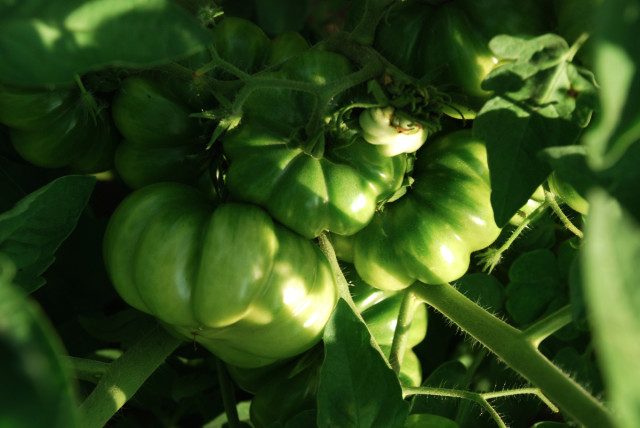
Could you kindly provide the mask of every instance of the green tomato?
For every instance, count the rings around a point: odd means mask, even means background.
[[[378,202],[391,194],[401,185],[406,167],[406,155],[387,157],[380,150],[357,135],[335,135],[321,130],[315,135],[306,135],[302,131],[313,113],[315,102],[314,95],[298,91],[267,89],[257,89],[250,95],[245,104],[242,122],[237,128],[223,137],[223,148],[231,160],[226,179],[229,191],[234,198],[262,206],[277,220],[305,237],[314,238],[327,229],[343,235],[352,234],[363,228],[372,218]],[[269,78],[321,83],[329,83],[349,74],[353,70],[346,58],[331,52],[310,50],[287,61],[278,72],[268,74]],[[333,113],[331,105],[326,115]]]
[[[512,2],[505,0],[492,0],[485,2],[466,0],[454,0],[434,6],[419,2],[406,2],[391,9],[388,15],[378,27],[374,46],[390,61],[413,76],[438,86],[455,96],[451,107],[445,109],[444,113],[456,118],[473,119],[476,111],[491,93],[482,89],[481,84],[486,75],[498,65],[500,59],[489,50],[489,40],[500,32],[514,35],[527,34],[536,34],[543,29],[539,23],[541,14],[530,1]]]
[[[398,155],[402,153],[412,153],[416,151],[423,145],[427,138],[428,134],[422,126],[398,112],[392,107],[387,107],[383,108],[367,108],[359,115],[359,123],[362,129],[364,139],[371,144],[379,146],[383,154],[390,157]]]
[[[404,288],[418,280],[428,284],[446,283],[461,277],[469,267],[471,252],[485,248],[498,237],[500,230],[495,223],[490,200],[491,191],[487,161],[486,147],[483,142],[475,139],[469,130],[460,130],[442,136],[418,152],[413,174],[414,182],[405,195],[396,201],[387,204],[368,226],[355,236],[354,263],[357,271],[364,280],[376,288],[395,290]]]
[[[328,261],[315,245],[276,223],[261,208],[243,204],[223,204],[216,207],[203,193],[193,187],[176,183],[158,183],[135,191],[120,204],[111,218],[105,234],[104,255],[106,268],[116,290],[125,301],[135,308],[155,316],[167,329],[187,340],[195,340],[227,363],[242,367],[257,367],[300,354],[318,342],[336,302],[336,284]]]
[[[589,202],[579,194],[572,185],[567,182],[560,179],[554,171],[549,177],[548,180],[549,187],[551,192],[560,198],[561,202],[565,203],[571,208],[580,214],[587,215],[589,210]]]
[[[190,103],[188,84],[178,81],[172,81],[149,75],[143,76],[131,76],[122,82],[121,86],[114,96],[112,104],[112,110],[114,122],[125,140],[118,148],[115,155],[115,167],[124,182],[132,188],[139,188],[152,183],[163,181],[173,181],[191,183],[199,177],[207,166],[208,160],[205,150],[204,130],[198,119],[189,116],[198,109]]]
[[[282,34],[273,40],[268,37],[260,27],[250,21],[241,18],[226,17],[210,31],[213,37],[212,47],[220,58],[228,62],[242,71],[252,74],[263,69],[277,65],[298,54],[308,49],[310,44],[297,32],[289,32]],[[225,79],[234,78],[229,72],[222,71],[213,73],[219,77]]]
[[[82,93],[76,87],[55,89],[39,88],[23,88],[0,85],[0,122],[10,127],[11,142],[20,156],[34,165],[47,168],[71,167],[75,172],[90,173],[100,172],[110,169],[113,163],[113,153],[120,138],[105,110],[92,111],[93,107],[87,102],[92,95]]]

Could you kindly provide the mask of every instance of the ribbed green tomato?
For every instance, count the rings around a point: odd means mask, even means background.
[[[81,93],[80,89],[75,87],[51,89],[45,88],[25,88],[0,85],[0,123],[6,124],[10,129],[10,136],[12,144],[21,157],[34,165],[47,168],[57,168],[69,166],[77,172],[88,173],[100,172],[110,169],[113,163],[113,153],[120,138],[106,110],[93,111],[94,106],[89,103],[91,95]]]
[[[212,47],[220,58],[230,63],[242,71],[251,74],[263,69],[279,64],[309,48],[309,43],[297,32],[286,32],[271,41],[260,27],[250,21],[241,18],[227,17],[210,30],[213,38]],[[234,77],[227,72],[220,72],[216,71],[214,75],[224,78]]]
[[[498,34],[525,35],[541,34],[543,30],[541,14],[535,2],[527,0],[518,1],[498,0],[475,1],[471,0],[452,0],[435,6],[419,1],[407,1],[394,7],[378,27],[374,46],[390,61],[416,78],[424,78],[427,82],[440,86],[443,90],[456,94],[454,106],[460,110],[465,118],[473,118],[476,110],[490,94],[481,87],[482,80],[501,61],[489,50],[489,40]],[[459,112],[449,108],[444,112],[453,117],[461,117]]]
[[[158,183],[135,191],[119,205],[109,222],[104,241],[104,253],[106,268],[117,291],[128,304],[159,319],[167,329],[190,341],[194,339],[226,362],[242,367],[257,367],[299,354],[317,343],[336,302],[335,280],[327,260],[317,247],[310,242],[277,224],[261,208],[243,204],[223,204],[216,207],[204,194],[192,187],[176,183]]]
[[[190,103],[188,83],[175,80],[173,81],[153,75],[140,75],[130,77],[123,81],[112,102],[112,110],[114,122],[125,140],[117,149],[115,157],[116,169],[125,183],[134,189],[153,183],[163,181],[192,182],[203,173],[208,161],[205,150],[204,130],[197,119],[189,116],[198,110]]]
[[[363,279],[376,288],[393,290],[404,288],[417,280],[427,283],[445,283],[460,278],[469,268],[471,252],[485,248],[498,237],[500,230],[495,223],[490,200],[490,184],[485,143],[473,138],[470,130],[461,130],[443,135],[418,152],[413,174],[414,183],[404,196],[394,202],[387,204],[368,226],[355,236],[354,263],[357,271]]]
[[[237,199],[261,205],[277,220],[304,236],[312,238],[327,230],[346,235],[354,233],[363,228],[372,218],[378,201],[394,192],[402,183],[406,167],[406,155],[387,157],[376,147],[366,142],[361,136],[350,134],[346,136],[325,132],[320,128],[318,133],[307,135],[303,131],[313,113],[316,102],[312,94],[293,90],[257,89],[246,99],[241,126],[223,137],[223,146],[231,161],[227,174],[227,184],[231,195]],[[288,60],[278,72],[267,74],[271,78],[322,84],[329,83],[347,75],[353,70],[345,57],[331,52],[312,50]],[[333,113],[331,105],[326,115]]]

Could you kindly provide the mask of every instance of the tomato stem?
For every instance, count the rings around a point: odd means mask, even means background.
[[[151,375],[180,344],[181,340],[169,334],[161,326],[157,325],[150,330],[135,344],[120,357],[111,364],[91,393],[80,406],[79,410],[83,421],[81,425],[85,428],[102,428],[113,416],[135,393]]]
[[[500,428],[507,428],[507,426],[497,412],[482,394],[470,391],[441,388],[427,387],[404,387],[403,392],[404,396],[417,395],[428,395],[442,397],[460,398],[461,399],[469,400],[477,404],[487,411],[492,418]]]
[[[411,288],[416,296],[440,312],[467,333],[494,353],[510,367],[536,386],[569,417],[584,425],[611,428],[615,426],[608,410],[573,379],[553,364],[540,352],[527,334],[513,327],[479,306],[448,284],[426,285],[416,282]]]
[[[528,228],[532,222],[538,219],[547,208],[548,206],[548,201],[546,200],[530,214],[526,216],[509,237],[499,248],[490,248],[479,254],[481,259],[479,264],[484,264],[483,269],[487,271],[490,274],[500,261],[503,253],[507,251],[524,230]]]
[[[95,384],[100,380],[107,371],[109,369],[110,363],[96,360],[69,356],[64,356],[63,360],[65,364],[69,369],[71,376],[77,379],[87,381]]]
[[[233,387],[233,383],[232,383],[227,370],[223,362],[218,358],[216,358],[216,365],[219,383],[224,407],[227,418],[229,428],[239,428],[241,427],[236,405]]]
[[[403,293],[403,297],[399,311],[389,357],[389,361],[394,371],[399,375],[406,349],[411,325],[418,305],[421,304],[410,289],[405,289]]]
[[[366,0],[364,3],[363,12],[359,22],[351,32],[349,38],[363,45],[367,46],[373,43],[377,26],[379,22],[386,13],[387,6],[394,2],[394,0]]]
[[[194,77],[199,77],[203,75],[216,68],[221,69],[233,75],[241,80],[248,80],[251,76],[250,74],[243,71],[234,65],[222,59],[213,48],[209,49],[212,60],[194,72]]]
[[[583,232],[572,223],[571,221],[562,210],[557,202],[555,195],[549,191],[545,191],[546,202],[549,204],[553,211],[558,217],[565,227],[579,238],[582,239],[584,236]]]
[[[523,333],[531,344],[532,344],[537,348],[542,341],[560,329],[572,322],[572,317],[571,306],[567,305],[559,310],[526,328]]]

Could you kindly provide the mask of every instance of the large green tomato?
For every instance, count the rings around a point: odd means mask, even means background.
[[[505,33],[514,35],[525,34],[535,34],[542,30],[541,15],[533,1],[490,0],[486,1],[454,0],[434,6],[418,1],[408,1],[392,8],[388,16],[379,24],[374,45],[387,59],[411,75],[439,86],[446,91],[457,95],[458,107],[468,120],[475,115],[472,110],[479,108],[490,93],[481,88],[482,79],[501,61],[491,51],[488,45],[491,38],[498,34]],[[455,112],[447,110],[446,113],[455,116]]]
[[[392,193],[401,185],[406,167],[406,155],[387,157],[379,148],[366,142],[361,136],[351,133],[347,135],[325,132],[321,129],[312,135],[306,135],[305,126],[315,110],[316,100],[313,95],[305,92],[281,89],[256,89],[245,102],[242,122],[238,128],[224,136],[223,146],[230,159],[227,182],[230,193],[235,198],[263,206],[277,220],[304,236],[312,238],[327,230],[346,235],[352,234],[363,228],[372,218],[378,202]],[[328,84],[351,73],[352,69],[347,59],[338,54],[317,50],[310,50],[287,61],[278,72],[266,74],[271,78],[321,84]],[[331,106],[325,114],[333,113]]]
[[[473,138],[470,130],[460,130],[441,136],[418,152],[413,174],[415,182],[403,197],[394,202],[386,204],[383,209],[366,228],[356,235],[353,252],[354,264],[360,276],[372,286],[382,289],[402,289],[417,280],[433,284],[450,282],[462,276],[469,267],[471,252],[485,248],[498,237],[500,230],[495,223],[490,200],[491,191],[485,143]]]
[[[0,123],[6,124],[10,129],[11,142],[20,156],[34,165],[47,168],[70,167],[77,172],[88,173],[100,172],[110,169],[113,163],[113,153],[120,138],[106,110],[94,111],[90,102],[91,95],[83,93],[76,87],[51,89],[45,88],[28,88],[14,87],[0,84]]]
[[[327,259],[313,243],[277,224],[260,208],[244,204],[223,204],[216,207],[204,194],[190,186],[168,182],[151,185],[135,191],[119,205],[109,222],[104,241],[104,257],[107,270],[117,291],[128,304],[157,318],[171,331],[188,340],[195,340],[227,363],[243,367],[258,367],[299,354],[317,343],[336,302],[335,280]]]

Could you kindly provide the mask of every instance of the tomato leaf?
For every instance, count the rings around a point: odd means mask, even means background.
[[[482,273],[472,273],[466,275],[455,281],[454,286],[468,298],[492,313],[497,313],[501,311],[505,298],[504,287],[496,277]]]
[[[607,387],[611,406],[618,416],[620,426],[635,426],[640,419],[640,386],[637,381],[640,377],[640,341],[640,289],[637,285],[638,281],[638,260],[640,260],[640,224],[622,208],[618,202],[601,190],[594,190],[587,196],[590,205],[589,220],[586,224],[584,242],[581,253],[581,265],[585,296],[596,348]]]
[[[509,277],[510,281],[506,289],[507,298],[506,303],[507,310],[516,322],[520,324],[526,324],[534,321],[543,314],[549,305],[554,299],[562,294],[561,276],[555,256],[550,250],[540,249],[523,254],[513,263],[509,271]]]
[[[39,308],[19,289],[10,283],[14,268],[12,262],[5,256],[0,255],[0,377],[2,381],[0,385],[0,427],[28,427],[45,426],[55,428],[72,428],[77,426],[75,399],[67,372],[59,357],[63,352],[60,339]]]
[[[397,376],[385,363],[382,356],[371,345],[371,336],[366,327],[356,316],[345,301],[340,299],[324,331],[325,358],[321,370],[318,391],[318,424],[319,428],[343,426],[358,428],[371,427],[403,427],[408,413],[408,403],[403,400],[401,388]]]
[[[8,255],[16,265],[17,273],[14,282],[28,292],[32,292],[44,284],[45,280],[40,276],[55,260],[54,254],[58,248],[74,229],[81,213],[88,201],[94,186],[95,178],[87,176],[66,176],[61,177],[21,199],[11,210],[0,214],[0,251]]]
[[[545,148],[573,144],[590,120],[596,100],[594,79],[590,72],[570,62],[576,50],[569,47],[563,39],[558,36],[548,34],[529,40],[503,35],[493,38],[489,46],[496,54],[513,60],[496,68],[488,75],[483,83],[483,89],[494,91],[494,96],[486,103],[478,114],[473,126],[474,135],[486,141],[492,188],[492,202],[496,223],[503,226],[510,219],[551,172],[550,166],[538,158],[538,153]]]
[[[0,80],[18,84],[60,84],[73,82],[74,75],[108,65],[140,67],[161,63],[173,58],[186,56],[202,49],[210,37],[207,31],[194,19],[178,6],[167,0],[82,0],[62,0],[53,2],[45,0],[27,0],[21,1],[1,0],[0,8]]]

